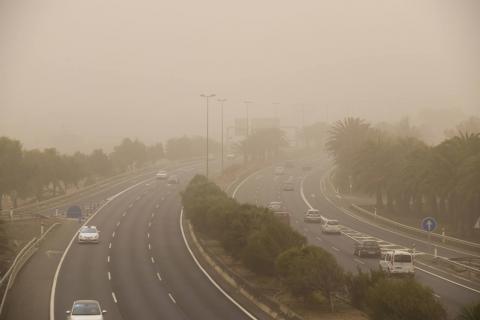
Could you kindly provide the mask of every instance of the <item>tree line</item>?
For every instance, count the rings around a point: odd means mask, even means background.
[[[413,279],[391,279],[380,271],[353,274],[345,273],[333,255],[320,247],[308,245],[304,236],[276,218],[269,209],[248,204],[240,204],[230,197],[215,184],[203,176],[197,175],[191,180],[181,196],[186,216],[191,222],[195,229],[210,238],[218,240],[228,254],[245,265],[251,271],[259,275],[277,278],[291,295],[308,306],[324,304],[333,311],[338,297],[345,297],[355,306],[367,312],[372,319],[427,320],[446,320],[445,310],[435,298],[432,290],[418,283]]]
[[[334,183],[342,192],[361,191],[376,196],[376,209],[399,215],[407,215],[413,217],[435,216],[442,224],[451,226],[456,233],[469,236],[473,235],[473,228],[480,212],[480,133],[460,132],[436,145],[428,145],[416,137],[394,135],[378,128],[374,128],[364,120],[357,118],[347,118],[335,123],[330,129],[326,145],[327,149],[333,157],[336,167],[334,175]]]
[[[147,145],[136,139],[125,138],[108,153],[101,149],[97,149],[88,154],[79,152],[70,155],[60,153],[56,148],[47,148],[43,150],[36,149],[28,150],[23,147],[20,141],[6,137],[0,137],[0,198],[9,197],[14,208],[18,206],[18,199],[32,199],[39,201],[65,193],[69,187],[78,188],[82,185],[88,185],[99,179],[105,178],[153,163],[163,158],[174,160],[185,159],[204,155],[205,139],[200,137],[190,137],[185,136],[178,138],[167,139],[165,150],[162,143]],[[219,148],[217,142],[211,141],[214,150]],[[2,201],[0,201],[0,211],[2,208]]]

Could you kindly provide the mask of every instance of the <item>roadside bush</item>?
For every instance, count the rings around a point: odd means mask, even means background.
[[[335,293],[341,290],[344,282],[344,273],[342,269],[331,254],[319,247],[311,246],[306,246],[302,248],[293,248],[283,253],[277,258],[276,265],[276,269],[281,280],[284,284],[293,294],[301,297],[306,301],[311,300],[313,296],[316,292],[321,292],[329,304],[332,311],[334,311],[333,297]]]
[[[368,312],[372,320],[446,320],[446,313],[444,308],[435,298],[431,289],[420,284],[413,279],[389,279],[380,279],[373,287],[368,290],[366,304]]]
[[[364,310],[366,309],[366,300],[367,294],[369,289],[375,285],[378,281],[385,278],[385,273],[379,270],[378,271],[372,270],[368,273],[364,272],[360,269],[358,269],[358,273],[356,275],[350,274],[347,275],[346,280],[347,289],[351,304],[355,307]]]
[[[280,253],[293,247],[303,246],[306,242],[305,238],[288,226],[280,221],[269,211],[263,211],[261,217],[261,221],[259,224],[259,229],[252,232],[247,239],[247,244],[242,253],[242,259],[246,266],[252,270],[261,274],[268,275],[273,275],[275,270],[275,260]]]
[[[460,313],[456,319],[459,320],[480,320],[480,301],[479,303],[467,305],[462,308],[460,312]]]

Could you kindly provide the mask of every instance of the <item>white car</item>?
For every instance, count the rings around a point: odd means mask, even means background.
[[[309,209],[306,213],[304,217],[304,221],[306,222],[321,223],[322,223],[324,219],[320,213],[319,210],[315,209]]]
[[[98,243],[99,241],[100,233],[96,226],[82,226],[79,231],[78,236],[78,242],[81,243]]]
[[[280,211],[282,208],[282,202],[274,201],[273,201],[268,204],[267,208],[274,212]]]
[[[340,226],[338,220],[334,220],[324,219],[324,220],[321,227],[322,229],[322,233],[339,234],[341,233]]]
[[[78,300],[73,303],[72,309],[66,311],[69,320],[103,320],[104,318],[103,316],[106,312],[106,310],[102,310],[98,301],[94,300]]]
[[[285,170],[283,166],[277,166],[276,168],[275,166],[274,173],[276,175],[283,175],[285,171]]]
[[[384,252],[383,251],[379,264],[381,269],[388,274],[408,275],[413,276],[415,271],[413,261],[413,257],[411,253],[407,251],[403,250],[393,250]]]
[[[162,170],[160,171],[156,174],[156,179],[163,180],[168,178],[168,173],[166,171]]]

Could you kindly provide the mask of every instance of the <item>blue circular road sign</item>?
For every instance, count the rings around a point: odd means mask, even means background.
[[[423,219],[421,225],[422,229],[428,232],[432,232],[437,226],[437,221],[432,217],[427,217]]]

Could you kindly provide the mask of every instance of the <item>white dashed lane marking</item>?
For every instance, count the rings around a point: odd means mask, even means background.
[[[171,293],[168,294],[173,303],[176,303],[176,301]]]
[[[155,263],[155,261],[153,257],[151,257],[151,262],[154,263]]]
[[[157,272],[156,274],[159,281],[162,281],[162,279],[159,273]]]
[[[108,256],[107,259],[107,263],[110,263],[110,256]]]
[[[116,237],[115,236],[115,230],[112,234],[112,238]]]
[[[110,241],[109,245],[109,249],[113,248],[112,247],[112,243]]]
[[[340,252],[340,249],[337,248],[333,246],[331,248],[336,251],[339,252]]]
[[[359,259],[355,258],[354,257],[354,261],[358,263],[363,265],[364,263],[365,265],[365,262]]]
[[[111,280],[111,274],[109,271],[107,274],[108,276],[108,280]]]
[[[117,303],[118,302],[116,296],[114,292],[112,292],[112,297],[115,303]]]

